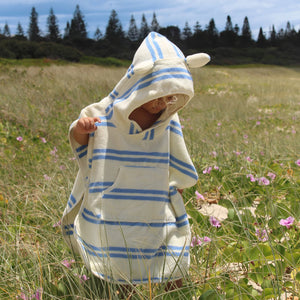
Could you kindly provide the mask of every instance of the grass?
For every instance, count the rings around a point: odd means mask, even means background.
[[[201,299],[277,299],[281,296],[297,296],[300,292],[300,244],[299,239],[300,203],[300,166],[296,163],[300,158],[300,78],[299,69],[254,65],[245,67],[207,67],[193,71],[195,86],[195,97],[188,106],[180,113],[186,142],[200,177],[196,186],[185,191],[184,196],[193,234],[201,245],[192,247],[190,276],[181,290],[166,294],[162,285],[137,286],[134,299],[191,299],[192,295]],[[106,96],[120,79],[126,69],[122,68],[66,63],[61,64],[1,63],[0,76],[0,253],[0,299],[118,299],[118,287],[104,284],[87,272],[80,258],[73,255],[64,242],[58,224],[69,196],[77,168],[67,140],[68,127],[73,120],[77,118],[81,108]],[[198,211],[209,200],[226,208],[229,216],[221,222],[220,227],[212,226],[208,217]],[[290,228],[279,224],[280,220],[291,216],[295,219]],[[254,215],[246,207],[257,207]],[[195,191],[201,194],[205,200],[195,196]],[[207,237],[212,241],[203,242],[203,237]]]

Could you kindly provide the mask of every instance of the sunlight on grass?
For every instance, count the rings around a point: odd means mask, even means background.
[[[190,275],[180,290],[165,293],[164,286],[157,284],[133,287],[134,293],[132,299],[242,299],[273,299],[296,296],[300,294],[300,244],[299,240],[300,222],[300,78],[299,69],[267,66],[252,66],[242,68],[208,67],[194,71],[195,97],[180,115],[187,145],[199,174],[199,180],[196,186],[185,191],[184,195],[193,235]],[[59,223],[71,189],[77,169],[67,138],[68,127],[83,107],[107,95],[125,72],[125,68],[109,68],[91,65],[75,64],[39,66],[4,65],[0,69],[0,230],[1,264],[0,299],[119,299],[120,291],[118,286],[102,282],[90,274],[83,265],[82,260],[71,252],[63,241]],[[224,207],[227,216],[215,222],[209,215],[201,213],[204,207]]]

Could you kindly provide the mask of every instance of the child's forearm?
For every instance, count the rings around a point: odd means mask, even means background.
[[[87,145],[89,140],[89,134],[83,134],[78,132],[78,130],[76,130],[76,127],[74,127],[71,132],[72,135],[76,142],[80,144],[81,145]]]

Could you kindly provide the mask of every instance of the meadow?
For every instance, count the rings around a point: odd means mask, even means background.
[[[199,174],[199,180],[196,186],[183,192],[193,234],[190,275],[180,290],[165,293],[163,285],[151,284],[135,287],[133,299],[299,299],[300,287],[300,69],[257,65],[235,67],[208,66],[192,71],[195,85],[195,97],[180,114],[187,146]],[[87,64],[74,64],[42,60],[19,63],[0,61],[0,276],[0,299],[119,299],[117,286],[105,284],[91,275],[85,268],[80,257],[74,256],[63,240],[60,227],[60,219],[68,199],[78,167],[68,142],[68,127],[78,116],[81,109],[90,103],[98,101],[110,92],[127,69],[120,67],[106,67]],[[226,216],[221,219],[216,217],[215,212],[211,215],[201,213],[201,208],[208,206],[226,209]]]

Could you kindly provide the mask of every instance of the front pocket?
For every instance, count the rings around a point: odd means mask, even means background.
[[[169,194],[168,169],[152,167],[142,167],[122,166],[119,170],[118,175],[113,185],[111,186],[103,192],[101,200],[101,214],[103,219],[107,221],[125,222],[129,225],[135,222],[147,223],[152,222],[157,222],[174,221],[175,219],[174,213],[170,201]]]

